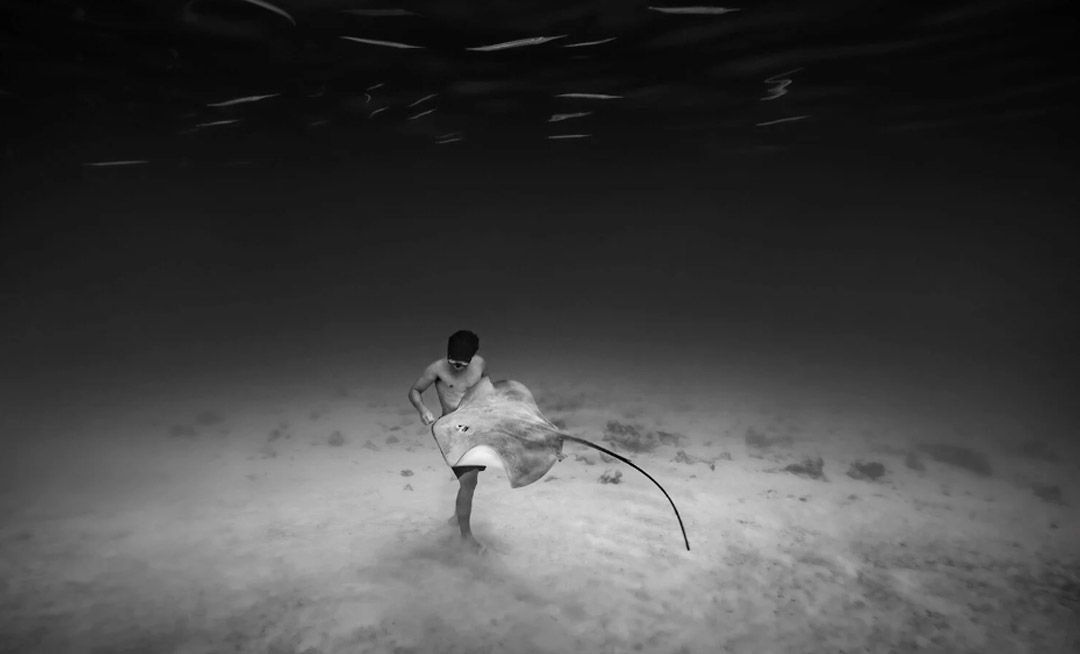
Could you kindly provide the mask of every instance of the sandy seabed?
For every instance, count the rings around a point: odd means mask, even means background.
[[[520,380],[532,387],[542,411],[572,434],[598,441],[628,456],[662,483],[680,508],[692,549],[686,552],[674,513],[658,489],[633,469],[570,442],[564,459],[536,484],[513,490],[498,469],[480,473],[472,524],[487,553],[465,552],[450,519],[458,484],[405,398],[407,387],[375,390],[347,386],[241,394],[222,390],[190,397],[134,394],[14,445],[0,490],[0,653],[126,652],[327,654],[366,652],[980,652],[1080,652],[1080,521],[1076,458],[1050,446],[958,439],[943,430],[826,402],[663,400],[638,391]],[[881,463],[880,476],[851,474],[855,463]],[[786,466],[822,460],[822,476]]]

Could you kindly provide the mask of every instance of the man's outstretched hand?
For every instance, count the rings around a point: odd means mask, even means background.
[[[421,414],[421,419],[424,425],[426,426],[430,425],[436,421],[435,417],[430,411],[426,411]]]

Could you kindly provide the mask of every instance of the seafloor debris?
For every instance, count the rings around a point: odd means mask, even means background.
[[[629,452],[650,452],[662,445],[678,445],[684,436],[672,432],[647,430],[640,425],[624,423],[612,420],[606,423],[603,441],[613,443]]]
[[[789,445],[793,439],[789,436],[771,436],[753,427],[748,427],[744,437],[744,441],[748,447],[760,449],[766,449],[778,445]]]
[[[1018,448],[1018,452],[1023,456],[1044,461],[1058,461],[1058,456],[1048,442],[1044,440],[1032,439],[1024,443]]]
[[[917,446],[920,450],[936,461],[971,471],[984,476],[992,475],[992,469],[985,455],[965,447],[948,444],[924,444]]]
[[[718,456],[711,459],[705,459],[688,454],[685,450],[679,449],[672,462],[691,465],[701,463],[708,465],[711,470],[715,470],[715,465],[716,461],[722,458],[726,458],[726,460],[730,460],[730,455],[726,453],[726,457],[722,456]]]
[[[1035,495],[1044,501],[1057,504],[1063,504],[1063,499],[1062,492],[1059,486],[1055,485],[1039,483],[1033,483],[1032,488]]]
[[[784,468],[784,470],[796,474],[816,479],[826,479],[823,470],[823,460],[820,456],[815,458],[805,458],[802,462],[798,463],[790,464]]]
[[[169,428],[169,435],[174,438],[193,438],[199,436],[199,432],[193,427],[189,425],[177,424]]]
[[[616,484],[621,483],[622,472],[617,470],[613,472],[609,470],[603,473],[599,479],[600,484]]]
[[[856,479],[876,480],[885,474],[886,470],[883,464],[879,462],[872,462],[855,461],[851,465],[847,473],[849,477]]]
[[[276,428],[272,429],[268,435],[268,442],[272,442],[280,438],[291,439],[290,426],[288,421],[284,421],[279,423],[279,424]]]

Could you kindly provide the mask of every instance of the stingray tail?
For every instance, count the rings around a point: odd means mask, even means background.
[[[596,449],[620,460],[641,472],[661,490],[670,502],[679,523],[687,550],[689,551],[690,547],[684,526],[676,506],[672,499],[665,489],[650,475],[641,468],[628,459],[605,448],[589,441],[564,434],[561,434],[562,439],[573,441]]]

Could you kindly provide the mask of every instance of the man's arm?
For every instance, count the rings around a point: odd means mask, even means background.
[[[435,418],[431,411],[425,405],[422,398],[422,393],[436,381],[437,377],[434,364],[427,367],[423,373],[413,385],[409,391],[408,396],[410,401],[418,412],[424,425],[428,425],[434,422]]]

